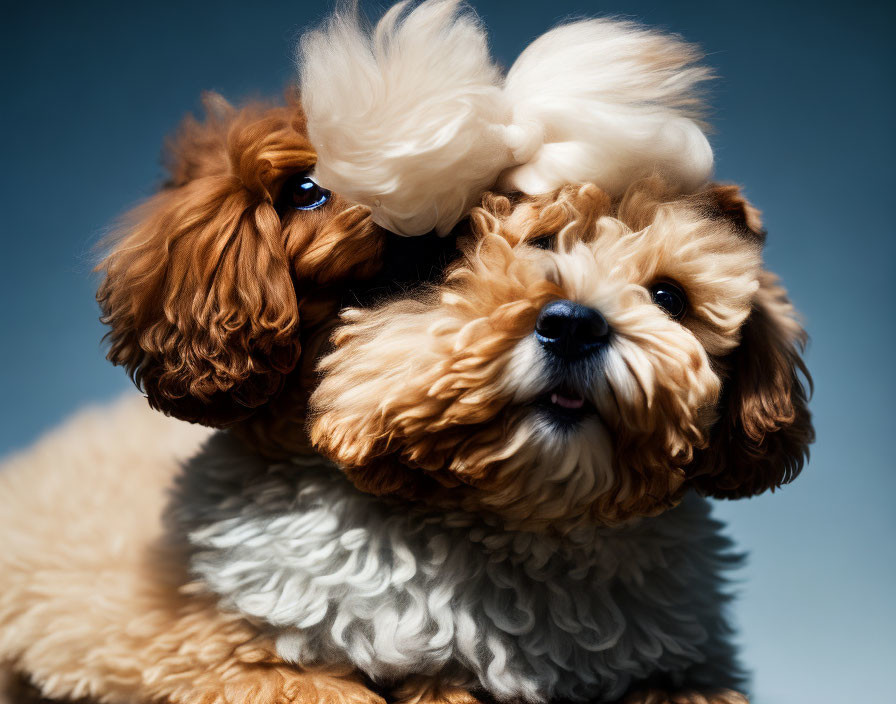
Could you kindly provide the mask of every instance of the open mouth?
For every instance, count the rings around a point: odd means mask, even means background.
[[[540,410],[546,414],[553,420],[568,424],[576,422],[588,415],[596,413],[596,409],[590,401],[586,400],[582,393],[566,386],[561,386],[553,389],[539,397],[537,404]]]

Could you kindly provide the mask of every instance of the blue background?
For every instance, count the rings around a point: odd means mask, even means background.
[[[748,568],[740,573],[737,616],[747,662],[755,671],[756,704],[891,701],[896,607],[894,412],[894,229],[896,83],[893,6],[883,2],[742,3],[647,0],[492,2],[475,2],[491,30],[495,54],[507,65],[532,38],[562,19],[577,15],[620,14],[672,30],[703,46],[719,77],[712,94],[718,177],[744,184],[749,197],[764,211],[769,234],[767,261],[788,285],[813,337],[808,359],[818,387],[813,404],[819,438],[810,465],[797,482],[776,494],[717,507],[737,541],[753,554]],[[202,90],[215,89],[232,99],[278,95],[292,75],[292,46],[302,27],[322,17],[327,6],[308,2],[120,3],[18,3],[4,11],[2,34],[2,141],[0,324],[0,454],[24,445],[85,402],[111,398],[130,386],[123,372],[104,361],[92,278],[93,246],[110,222],[160,182],[159,149],[164,137],[197,102]]]

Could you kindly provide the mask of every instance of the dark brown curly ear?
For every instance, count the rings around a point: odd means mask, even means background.
[[[696,457],[692,473],[692,483],[702,492],[718,498],[736,498],[754,495],[789,482],[799,474],[808,456],[808,447],[815,438],[807,403],[812,380],[801,357],[807,337],[784,290],[773,275],[763,272],[751,314],[743,327],[741,344],[728,359],[729,371],[723,394],[722,414],[713,431],[709,446]]]
[[[235,110],[222,103],[216,106],[205,124],[188,120],[179,138],[172,141],[172,178],[167,188],[129,215],[99,269],[105,276],[98,293],[103,322],[111,326],[109,360],[125,367],[154,407],[179,418],[220,427],[244,419],[279,390],[284,376],[295,366],[300,352],[298,337],[298,307],[272,191],[286,172],[313,165],[314,155],[300,131],[302,118],[284,108]]]

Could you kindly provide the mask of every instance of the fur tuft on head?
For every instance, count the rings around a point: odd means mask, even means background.
[[[319,155],[316,176],[321,184],[371,208],[375,222],[399,234],[447,233],[490,188],[534,194],[547,193],[569,182],[594,182],[612,195],[620,195],[635,179],[657,172],[686,192],[698,189],[710,177],[714,158],[698,118],[701,110],[698,86],[709,77],[709,71],[697,65],[698,51],[677,38],[642,29],[633,23],[606,19],[574,22],[551,30],[527,47],[504,78],[489,56],[485,32],[475,16],[457,0],[426,0],[409,10],[406,1],[393,6],[373,28],[364,27],[355,10],[336,13],[323,28],[306,34],[300,45],[301,92],[311,141]]]
[[[695,65],[700,53],[692,46],[668,35],[646,30],[630,22],[603,19],[581,21],[558,27],[537,38],[518,58],[506,76],[505,95],[513,109],[513,123],[538,135],[540,143],[533,153],[501,176],[501,190],[515,190],[530,194],[544,194],[571,182],[592,182],[613,195],[620,195],[637,179],[656,171],[685,191],[694,191],[707,181],[712,171],[714,155],[698,121],[702,107],[697,87],[711,76],[708,69]]]
[[[372,29],[364,26],[355,9],[337,12],[322,28],[304,35],[299,49],[302,101],[308,118],[309,136],[319,155],[315,177],[322,185],[371,208],[376,223],[402,235],[419,235],[435,229],[442,235],[467,213],[511,156],[495,126],[510,117],[499,90],[500,74],[490,59],[485,32],[474,14],[461,7],[458,0],[431,0],[409,10],[406,1],[393,6]]]

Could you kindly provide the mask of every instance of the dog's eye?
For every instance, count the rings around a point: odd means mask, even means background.
[[[534,247],[545,250],[553,250],[556,243],[556,234],[549,234],[530,241],[529,244]]]
[[[653,302],[665,311],[669,316],[675,320],[680,320],[686,314],[688,306],[687,298],[683,290],[675,284],[667,281],[662,281],[652,285],[649,289]]]
[[[283,198],[284,204],[298,210],[312,210],[322,206],[330,199],[331,195],[330,191],[321,187],[305,174],[296,174],[284,185]]]

